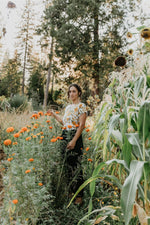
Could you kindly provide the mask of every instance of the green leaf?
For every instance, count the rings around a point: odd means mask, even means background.
[[[123,158],[127,164],[128,168],[129,167],[131,160],[132,146],[129,142],[126,136],[124,134],[123,140],[124,138],[124,141],[122,149],[123,154]]]
[[[92,176],[93,177],[97,176],[102,168],[107,165],[103,162],[99,164],[94,170]],[[90,193],[92,197],[95,191],[95,180],[91,182],[90,185]]]
[[[91,196],[89,203],[88,210],[88,215],[92,210],[93,206],[92,202],[92,198]]]
[[[130,167],[130,173],[128,177],[126,179],[122,189],[121,198],[121,206],[124,214],[125,224],[126,225],[128,225],[130,220],[132,216],[133,202],[134,204],[136,194],[137,186],[139,182],[142,175],[144,163],[143,161],[135,161],[135,160],[131,162]]]
[[[134,146],[135,146],[135,153],[137,157],[140,157],[140,159],[143,159],[143,155],[142,150],[140,143],[139,137],[138,133],[130,133],[126,134],[126,135],[130,144]],[[137,150],[137,154],[136,152]]]
[[[134,88],[134,97],[136,100],[139,95],[141,90],[141,88],[144,82],[144,77],[142,76],[140,77],[139,77],[135,83]]]
[[[111,133],[115,128],[115,127],[118,123],[119,122],[120,114],[116,115],[114,115],[112,116],[108,125],[109,129],[109,130],[110,135]]]
[[[111,132],[111,136],[115,139],[116,143],[120,146],[121,149],[122,147],[122,135],[120,131],[118,130],[114,130]]]
[[[140,31],[145,28],[147,27],[143,25],[144,26],[142,26],[135,28],[139,31]]]

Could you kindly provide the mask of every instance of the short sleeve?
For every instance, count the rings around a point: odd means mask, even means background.
[[[79,116],[83,114],[83,113],[87,113],[86,105],[84,103],[80,103],[78,111],[79,112]]]

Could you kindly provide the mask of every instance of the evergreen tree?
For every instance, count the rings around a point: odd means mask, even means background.
[[[126,45],[125,36],[127,30],[125,25],[126,15],[130,7],[130,1],[118,0],[85,0],[81,1],[77,0],[54,0],[52,4],[45,10],[45,21],[42,28],[47,32],[49,32],[52,37],[54,37],[56,42],[55,47],[55,52],[60,59],[62,64],[71,63],[73,62],[74,70],[79,71],[82,82],[84,79],[91,80],[93,92],[96,94],[102,95],[103,91],[104,82],[107,81],[109,72],[113,70],[113,62],[116,57],[124,52],[124,46]]]

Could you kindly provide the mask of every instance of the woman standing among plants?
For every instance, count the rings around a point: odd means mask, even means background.
[[[83,147],[82,132],[85,126],[86,116],[87,118],[87,112],[85,104],[81,102],[81,99],[82,91],[79,85],[75,84],[71,84],[68,89],[68,98],[71,100],[71,104],[68,105],[65,110],[65,113],[62,120],[56,113],[52,112],[54,111],[49,111],[54,118],[60,123],[64,126],[62,135],[63,139],[63,145],[61,142],[61,150],[62,156],[64,160],[65,174],[66,179],[69,190],[69,196],[71,197],[78,189],[83,182],[83,173],[81,167],[81,158],[83,153],[82,150]],[[82,203],[83,191],[81,191],[76,198],[75,203],[76,204],[80,204]]]

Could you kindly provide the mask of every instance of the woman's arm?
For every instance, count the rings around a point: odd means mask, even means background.
[[[53,112],[55,111],[49,110],[48,109],[48,113],[52,113],[51,114],[57,121],[63,125],[63,122],[61,118],[60,119],[60,115],[59,117],[56,113]]]
[[[67,148],[68,149],[74,149],[77,139],[79,138],[85,126],[86,116],[87,118],[86,113],[83,113],[79,118],[79,126],[75,135],[72,140],[68,143]]]

